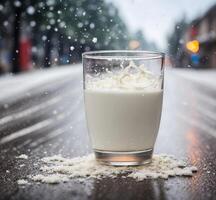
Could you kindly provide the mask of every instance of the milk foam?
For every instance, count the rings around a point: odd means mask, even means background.
[[[136,66],[134,62],[130,61],[129,65],[121,70],[117,72],[106,70],[106,73],[102,74],[101,73],[98,77],[87,75],[86,80],[86,89],[94,90],[103,89],[108,90],[140,90],[159,89],[161,88],[162,78],[159,76],[155,75],[146,68],[145,69],[144,65]]]

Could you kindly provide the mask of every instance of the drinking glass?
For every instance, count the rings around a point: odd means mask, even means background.
[[[164,61],[164,53],[145,51],[93,51],[83,53],[83,75],[85,110],[88,130],[93,150],[98,161],[110,165],[116,165],[120,166],[129,165],[139,165],[151,162],[152,155],[159,128],[162,108],[163,91],[164,71],[163,65]]]

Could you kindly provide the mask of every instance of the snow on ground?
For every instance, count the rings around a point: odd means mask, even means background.
[[[179,69],[174,69],[175,72],[179,75],[185,78],[200,84],[203,85],[216,89],[216,80],[215,82],[216,76],[216,70],[208,69],[210,70],[201,70]]]
[[[60,80],[65,77],[71,77],[79,75],[82,71],[82,67],[80,63],[76,65],[70,65],[53,68],[40,70],[36,70],[31,72],[24,73],[17,75],[14,76],[10,75],[0,77],[0,86],[1,90],[0,95],[0,102],[10,98],[10,97],[22,95],[24,94],[32,88],[38,87],[48,83]]]

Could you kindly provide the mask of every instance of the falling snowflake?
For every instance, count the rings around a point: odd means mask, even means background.
[[[76,25],[80,28],[84,27],[83,26],[83,23],[80,22]]]
[[[44,7],[44,3],[42,2],[41,2],[37,5],[41,8]],[[48,5],[48,4],[47,3],[47,5]]]
[[[37,52],[37,47],[33,46],[32,48],[32,52],[35,53]]]
[[[36,26],[36,22],[35,21],[31,21],[30,24],[31,27],[35,27]]]
[[[0,4],[0,11],[2,11],[4,7],[2,7],[4,6]]]
[[[182,39],[180,39],[179,42],[180,44],[184,44],[184,40]]]
[[[15,8],[16,7],[20,7],[22,5],[20,1],[16,0],[14,3]]]
[[[58,113],[58,111],[57,110],[53,110],[53,115],[59,114]]]
[[[4,26],[8,26],[9,22],[8,24],[8,21],[4,21],[3,24]]]
[[[27,13],[30,15],[33,15],[35,12],[35,8],[33,6],[29,6],[27,9]]]
[[[47,40],[47,36],[43,35],[42,38],[43,41]]]
[[[89,23],[89,21],[87,20],[83,23],[86,25],[90,24]]]
[[[89,25],[91,29],[94,29],[95,28],[95,24],[94,23],[90,23],[90,25]]]
[[[97,43],[97,38],[95,36],[92,40],[93,43]]]
[[[47,25],[46,29],[49,30],[51,29],[51,26],[49,25]]]
[[[54,5],[55,4],[55,0],[47,0],[46,4],[49,6]]]
[[[70,46],[70,50],[73,51],[75,49],[74,46]]]
[[[64,23],[66,22],[60,22],[59,26],[62,28],[63,26],[64,28],[66,24]]]
[[[50,19],[49,23],[52,25],[55,24],[55,20],[54,19]]]
[[[80,41],[81,44],[85,44],[85,39],[83,37]]]
[[[54,16],[52,12],[48,12],[47,15],[48,18],[52,18]]]

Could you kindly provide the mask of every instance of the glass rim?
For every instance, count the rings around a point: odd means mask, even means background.
[[[138,60],[136,59],[149,60],[158,59],[162,59],[165,57],[165,53],[161,52],[153,51],[135,50],[100,50],[98,51],[90,51],[82,53],[82,57],[84,58],[91,59],[133,59]],[[112,54],[113,52],[113,56],[108,54]],[[122,54],[123,55],[118,55],[118,54]],[[141,55],[136,55],[139,54]]]

